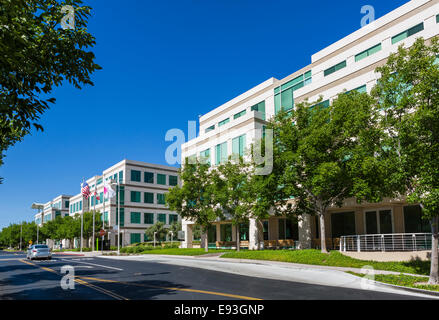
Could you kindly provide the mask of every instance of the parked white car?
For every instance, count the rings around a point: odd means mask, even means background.
[[[48,246],[46,245],[40,244],[36,244],[31,246],[30,246],[27,251],[27,259],[33,260],[34,259],[46,259],[51,260],[52,256],[51,252]]]

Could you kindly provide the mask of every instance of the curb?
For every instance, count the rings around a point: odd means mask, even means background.
[[[402,286],[391,284],[373,280],[369,280],[369,281],[373,281],[374,283],[391,287],[396,288],[407,291],[424,294],[432,296],[439,297],[439,291],[433,291],[422,289],[415,288]]]

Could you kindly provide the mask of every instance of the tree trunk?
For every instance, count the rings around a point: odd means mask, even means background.
[[[240,228],[238,223],[236,226],[236,238],[237,252],[241,251],[240,250]]]
[[[321,246],[321,252],[324,253],[328,253],[326,246],[326,237],[325,224],[324,213],[323,211],[318,213],[320,222],[320,228]]]
[[[208,252],[208,228],[206,227],[204,231],[204,242],[205,252]]]
[[[430,275],[428,283],[431,284],[439,284],[438,265],[438,226],[439,216],[438,218],[437,216],[432,218],[431,223],[432,235],[431,262]]]

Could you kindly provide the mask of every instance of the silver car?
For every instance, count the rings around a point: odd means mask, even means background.
[[[46,259],[51,260],[52,256],[51,252],[48,246],[46,245],[40,244],[36,244],[31,246],[30,246],[27,251],[27,259],[33,260],[34,259]]]

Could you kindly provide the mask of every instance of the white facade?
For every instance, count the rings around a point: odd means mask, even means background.
[[[44,204],[44,209],[40,212],[35,215],[35,221],[40,227],[44,223],[48,221],[54,220],[58,216],[64,217],[69,214],[69,204],[71,196],[67,195],[60,195],[52,200]]]
[[[312,104],[322,98],[324,102],[329,103],[345,90],[349,91],[355,89],[370,92],[379,77],[375,72],[376,68],[385,62],[390,53],[396,52],[399,45],[411,46],[418,37],[422,37],[427,40],[439,34],[439,2],[431,0],[413,0],[400,7],[322,50],[311,57],[311,64],[281,80],[271,78],[266,81],[204,115],[199,120],[200,133],[198,137],[182,145],[182,164],[184,164],[184,159],[195,155],[199,157],[206,150],[210,150],[210,163],[215,166],[218,162],[217,153],[220,144],[227,143],[227,156],[232,155],[232,149],[233,139],[246,134],[245,144],[247,149],[254,142],[256,131],[262,129],[265,123],[264,119],[271,119],[280,108],[287,109],[293,108],[295,104],[306,100]],[[307,221],[300,224],[307,225],[306,229],[299,227],[299,238],[304,247],[309,246],[306,240],[311,224]],[[190,246],[191,239],[190,222],[184,220],[183,225],[186,232],[186,240],[183,246]],[[265,103],[265,110],[263,114],[251,110],[252,106],[260,103]],[[250,220],[250,247],[256,247],[251,244],[254,224]],[[246,110],[245,115],[235,118],[242,110]],[[229,119],[228,123],[219,126],[225,119]]]

